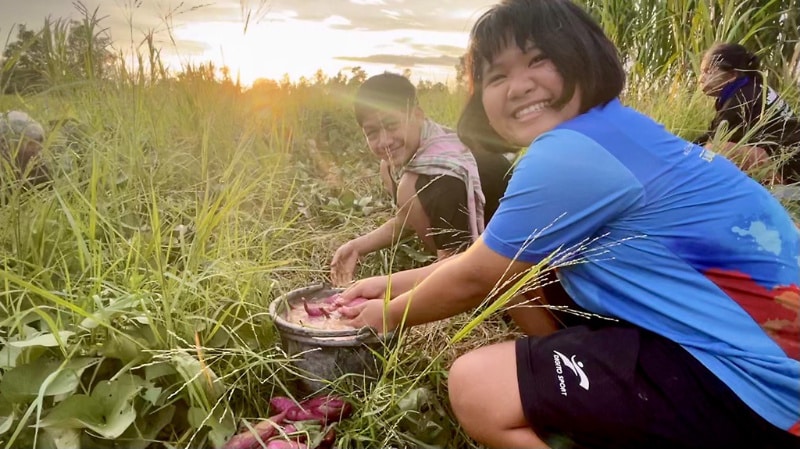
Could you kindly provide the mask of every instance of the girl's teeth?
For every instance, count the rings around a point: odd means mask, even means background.
[[[545,103],[539,103],[528,107],[516,113],[515,116],[516,118],[520,118],[528,114],[535,112],[537,112],[545,108],[549,104]]]

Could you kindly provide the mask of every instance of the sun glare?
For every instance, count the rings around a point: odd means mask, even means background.
[[[310,79],[319,68],[331,77],[341,70],[349,71],[351,67],[359,66],[369,74],[379,73],[388,70],[400,72],[409,67],[413,78],[447,82],[453,80],[454,67],[427,65],[408,66],[372,63],[368,60],[347,60],[335,55],[362,58],[377,54],[437,56],[441,55],[431,48],[428,55],[410,46],[409,41],[419,45],[463,47],[467,38],[465,33],[402,30],[370,31],[337,29],[336,26],[347,25],[343,17],[333,16],[322,23],[290,19],[275,21],[267,21],[250,26],[245,34],[241,22],[192,22],[174,30],[177,47],[164,50],[165,59],[175,70],[188,63],[196,64],[210,60],[219,67],[227,65],[233,78],[238,77],[243,84],[249,85],[258,78],[281,79],[286,73],[294,81],[304,76]],[[181,47],[191,47],[193,51],[182,51]]]

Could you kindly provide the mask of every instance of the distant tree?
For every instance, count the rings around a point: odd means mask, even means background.
[[[221,77],[220,81],[220,85],[225,89],[232,93],[241,91],[241,84],[237,72],[237,78],[235,82],[231,75],[231,69],[228,65],[223,65],[219,68],[219,72]]]
[[[42,41],[37,33],[28,29],[23,25],[19,25],[17,29],[17,36],[16,41],[10,43],[3,52],[2,63],[2,70],[0,78],[4,87],[3,92],[8,93],[27,90],[33,86],[44,86],[46,78],[45,65],[46,55]]]
[[[67,55],[72,74],[81,79],[97,79],[107,77],[112,73],[115,56],[111,49],[111,38],[106,29],[97,29],[96,22],[83,22],[72,21],[68,32]]]
[[[0,90],[7,93],[37,91],[62,82],[97,79],[107,77],[112,73],[115,57],[111,50],[111,38],[106,29],[98,27],[102,18],[97,18],[97,9],[90,13],[80,2],[75,5],[85,17],[80,21],[51,20],[47,18],[39,31],[35,32],[22,24],[17,27],[16,39],[7,45],[0,60]]]
[[[456,74],[456,83],[457,87],[465,87],[467,83],[467,72],[466,61],[467,55],[465,54],[460,56],[456,65],[455,64]]]
[[[328,77],[320,67],[315,73],[313,78],[314,84],[315,85],[320,86],[324,86],[328,81]]]
[[[328,80],[328,84],[332,86],[346,86],[348,79],[348,75],[341,70],[340,69],[335,76]]]
[[[367,78],[367,74],[363,68],[359,66],[351,68],[351,77],[348,82],[348,86],[357,86],[362,84]]]
[[[440,82],[435,83],[431,81],[427,80],[420,80],[416,87],[417,91],[421,93],[426,92],[448,92],[448,88],[444,83]]]
[[[436,82],[432,87],[432,91],[433,90],[437,92],[448,92],[448,88],[447,87],[444,83],[440,82]]]
[[[282,90],[290,90],[292,86],[292,84],[291,79],[288,73],[284,73],[280,80],[279,85]]]
[[[278,91],[280,88],[279,84],[275,81],[271,79],[265,78],[257,78],[253,83],[252,87],[254,90],[269,91]]]

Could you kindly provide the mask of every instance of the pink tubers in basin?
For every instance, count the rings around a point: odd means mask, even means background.
[[[352,317],[352,313],[351,308],[364,303],[368,299],[361,297],[352,299],[346,302],[343,301],[340,294],[336,294],[317,300],[309,300],[301,296],[300,301],[293,303],[286,312],[285,319],[291,323],[299,324],[301,326],[327,330],[352,330],[353,326],[349,324],[347,319]]]
[[[305,310],[309,317],[316,317],[323,316],[326,318],[330,318],[330,312],[323,306],[315,304],[310,305],[306,300],[303,300],[303,306]]]

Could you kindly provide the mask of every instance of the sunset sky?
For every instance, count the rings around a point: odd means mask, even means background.
[[[465,49],[469,27],[494,0],[241,0],[186,0],[181,7],[179,0],[85,0],[84,4],[92,10],[99,5],[99,16],[106,16],[102,23],[108,27],[118,49],[129,51],[140,43],[145,32],[155,30],[162,49],[162,57],[174,69],[183,63],[209,61],[230,67],[233,77],[238,72],[244,85],[260,77],[279,79],[285,73],[295,80],[302,76],[311,77],[319,67],[329,75],[360,65],[370,75],[388,70],[399,72],[408,67],[414,80],[452,81],[455,75],[454,66]],[[46,16],[80,19],[80,15],[69,0],[0,0],[0,32],[3,45],[14,24],[26,24],[30,29],[39,30]],[[168,30],[172,31],[173,45]]]

